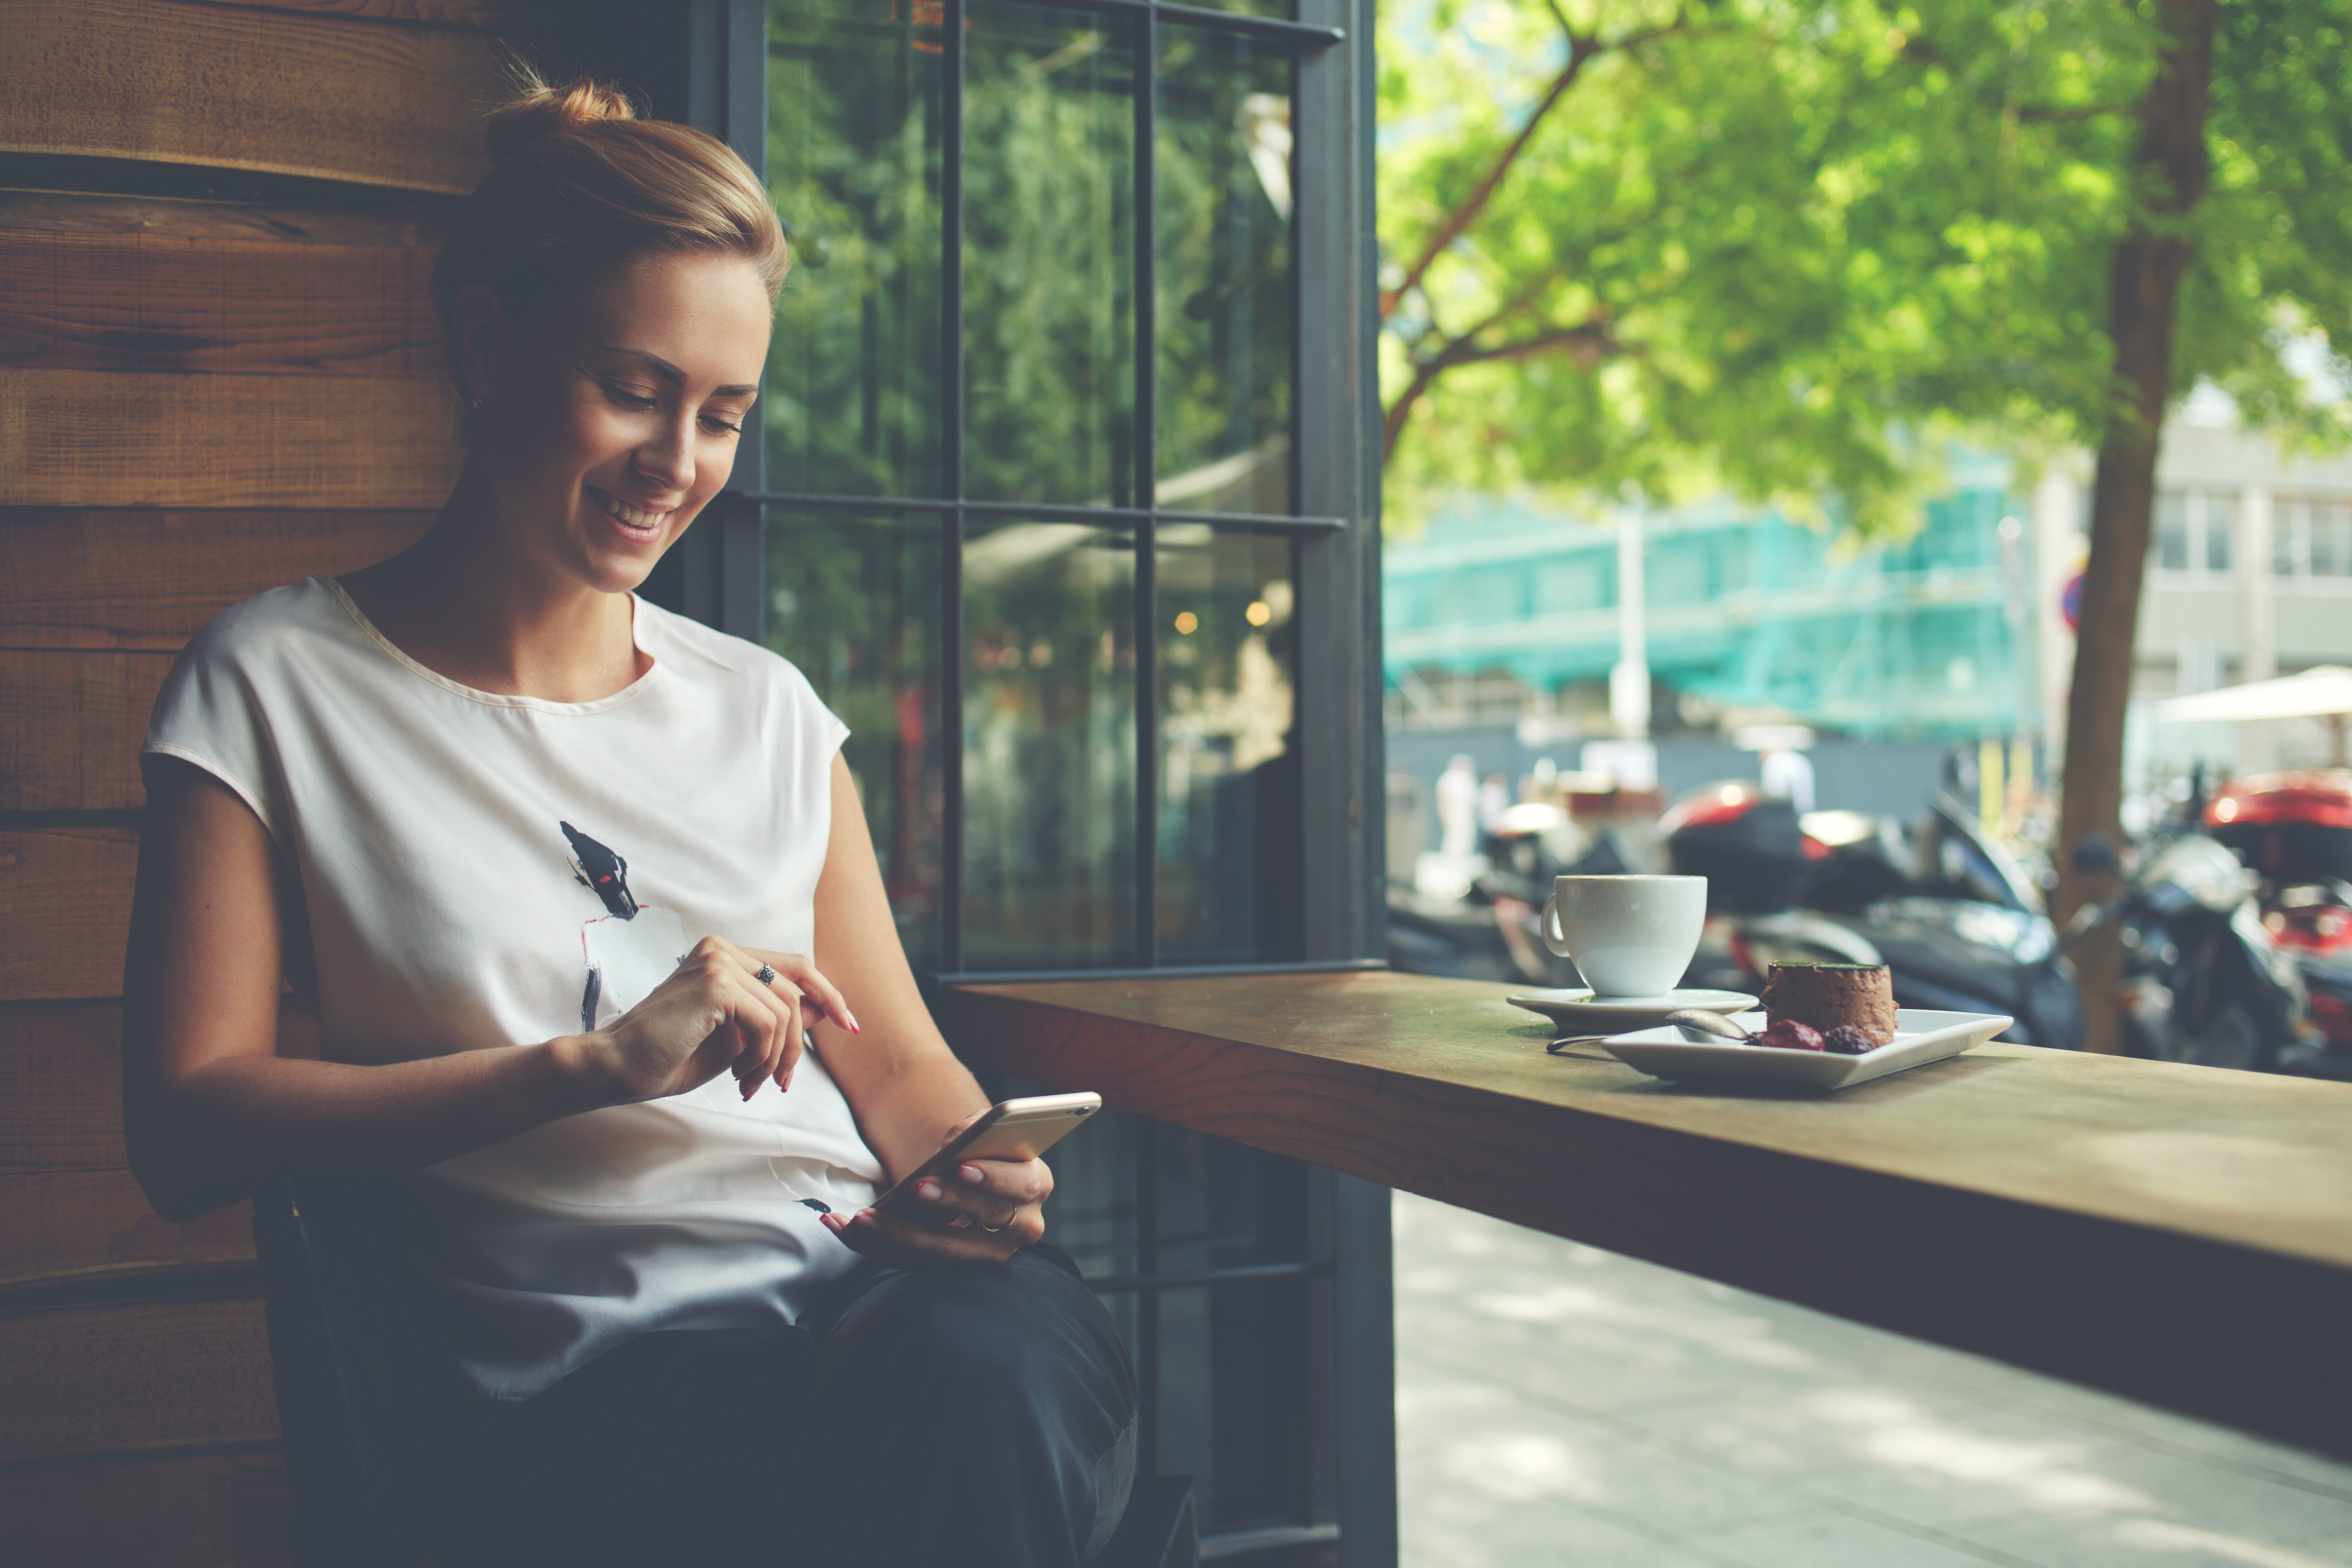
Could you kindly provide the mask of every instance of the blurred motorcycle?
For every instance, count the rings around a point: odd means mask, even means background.
[[[2258,880],[2255,896],[2261,924],[2272,942],[2292,958],[2305,988],[2311,1038],[2282,1046],[2281,1067],[2286,1071],[2352,1081],[2352,772],[2331,770],[2254,774],[2223,788],[2202,808],[2200,823],[2212,839],[2230,850]]]
[[[2293,954],[2271,939],[2255,902],[2252,878],[2227,847],[2201,832],[2188,830],[2157,840],[2145,851],[2142,868],[2118,895],[2101,905],[2085,906],[2068,929],[2074,938],[2111,922],[2119,925],[2124,957],[2120,1000],[2126,1049],[2133,1055],[2202,1065],[2255,1071],[2296,1071],[2313,1052],[2305,1022],[2306,993]],[[2078,845],[2074,863],[2080,871],[2121,873],[2120,862],[2112,847],[2093,836]]]
[[[1677,800],[1659,823],[1675,872],[1709,878],[1710,920],[1687,984],[1756,991],[1776,963],[1885,963],[1898,1007],[2004,1014],[2017,1020],[2003,1039],[2063,1049],[2079,1048],[2084,1025],[2072,967],[2025,870],[1948,793],[1932,797],[1926,818],[1908,832],[1893,821],[1844,810],[1798,814],[1747,780],[1729,780],[1701,787]]]

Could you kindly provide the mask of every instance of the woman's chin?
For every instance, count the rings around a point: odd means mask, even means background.
[[[666,538],[649,545],[617,548],[609,540],[592,540],[580,556],[581,573],[595,589],[607,593],[627,593],[637,589],[659,561],[669,541]]]

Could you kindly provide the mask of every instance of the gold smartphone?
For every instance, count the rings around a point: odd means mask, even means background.
[[[926,1178],[943,1180],[966,1158],[1024,1160],[1036,1157],[1102,1107],[1100,1096],[1093,1092],[1011,1099],[994,1105],[940,1151],[883,1195],[871,1207],[877,1210],[902,1207],[911,1211],[936,1212],[916,1203],[910,1198],[916,1183]]]

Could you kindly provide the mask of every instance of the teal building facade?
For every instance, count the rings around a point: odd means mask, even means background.
[[[2011,493],[2007,464],[1956,463],[1949,489],[1926,506],[1918,528],[1906,540],[1867,544],[1730,500],[1643,514],[1646,649],[1657,730],[1707,727],[1711,716],[1776,715],[1859,741],[1947,745],[2026,734],[2037,719],[2024,505]],[[1618,528],[1614,517],[1580,517],[1521,502],[1474,497],[1432,523],[1421,538],[1391,541],[1384,555],[1385,667],[1394,727],[1425,727],[1430,706],[1398,699],[1469,679],[1511,678],[1538,714],[1563,711],[1606,683],[1620,653]]]

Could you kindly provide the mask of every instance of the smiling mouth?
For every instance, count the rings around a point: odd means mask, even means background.
[[[608,515],[629,528],[641,530],[655,529],[665,522],[674,510],[653,511],[635,507],[604,491],[593,486],[587,486],[591,494]]]

